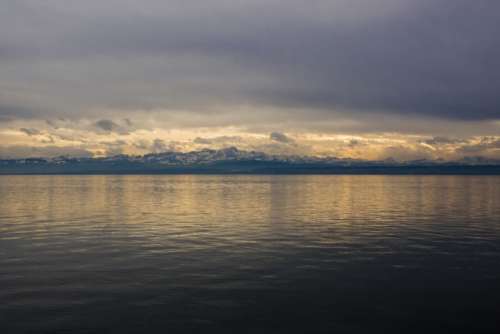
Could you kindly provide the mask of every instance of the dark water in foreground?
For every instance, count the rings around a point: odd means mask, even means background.
[[[459,330],[474,333],[500,331],[500,177],[491,176],[0,176],[0,333],[7,333],[178,333],[296,333],[453,332]]]

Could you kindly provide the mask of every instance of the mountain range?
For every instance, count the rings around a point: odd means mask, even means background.
[[[153,153],[140,156],[118,155],[109,157],[83,158],[66,157],[46,158],[6,159],[0,160],[0,174],[500,174],[500,160],[488,159],[481,157],[465,158],[457,161],[435,160],[422,159],[403,162],[389,159],[375,161],[345,158],[284,155],[274,155],[261,152],[240,150],[234,147],[216,150],[210,149],[188,152],[173,152]]]

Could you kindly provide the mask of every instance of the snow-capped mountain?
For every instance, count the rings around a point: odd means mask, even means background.
[[[140,156],[117,155],[109,157],[89,158],[74,158],[70,157],[14,159],[0,160],[0,174],[14,173],[162,173],[294,173],[364,173],[368,174],[401,173],[407,174],[432,173],[476,173],[500,174],[500,161],[482,158],[468,158],[457,161],[433,160],[418,160],[401,162],[391,159],[376,161],[360,160],[345,158],[283,155],[272,155],[261,152],[240,150],[234,147],[216,150],[210,149],[188,152],[173,152],[153,153]]]

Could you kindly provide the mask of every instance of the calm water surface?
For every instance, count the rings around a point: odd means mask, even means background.
[[[0,176],[0,333],[209,333],[319,333],[455,332],[459,330],[477,333],[500,332],[500,177],[473,176]]]

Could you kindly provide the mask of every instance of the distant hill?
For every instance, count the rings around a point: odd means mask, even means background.
[[[0,174],[477,174],[500,174],[500,161],[481,158],[468,158],[457,161],[431,160],[419,160],[400,162],[390,159],[375,161],[329,157],[297,156],[283,155],[272,155],[261,152],[239,150],[233,147],[217,150],[208,149],[184,153],[180,152],[168,152],[138,156],[119,155],[110,157],[92,158],[72,158],[68,157],[46,158],[8,159],[0,160]]]

